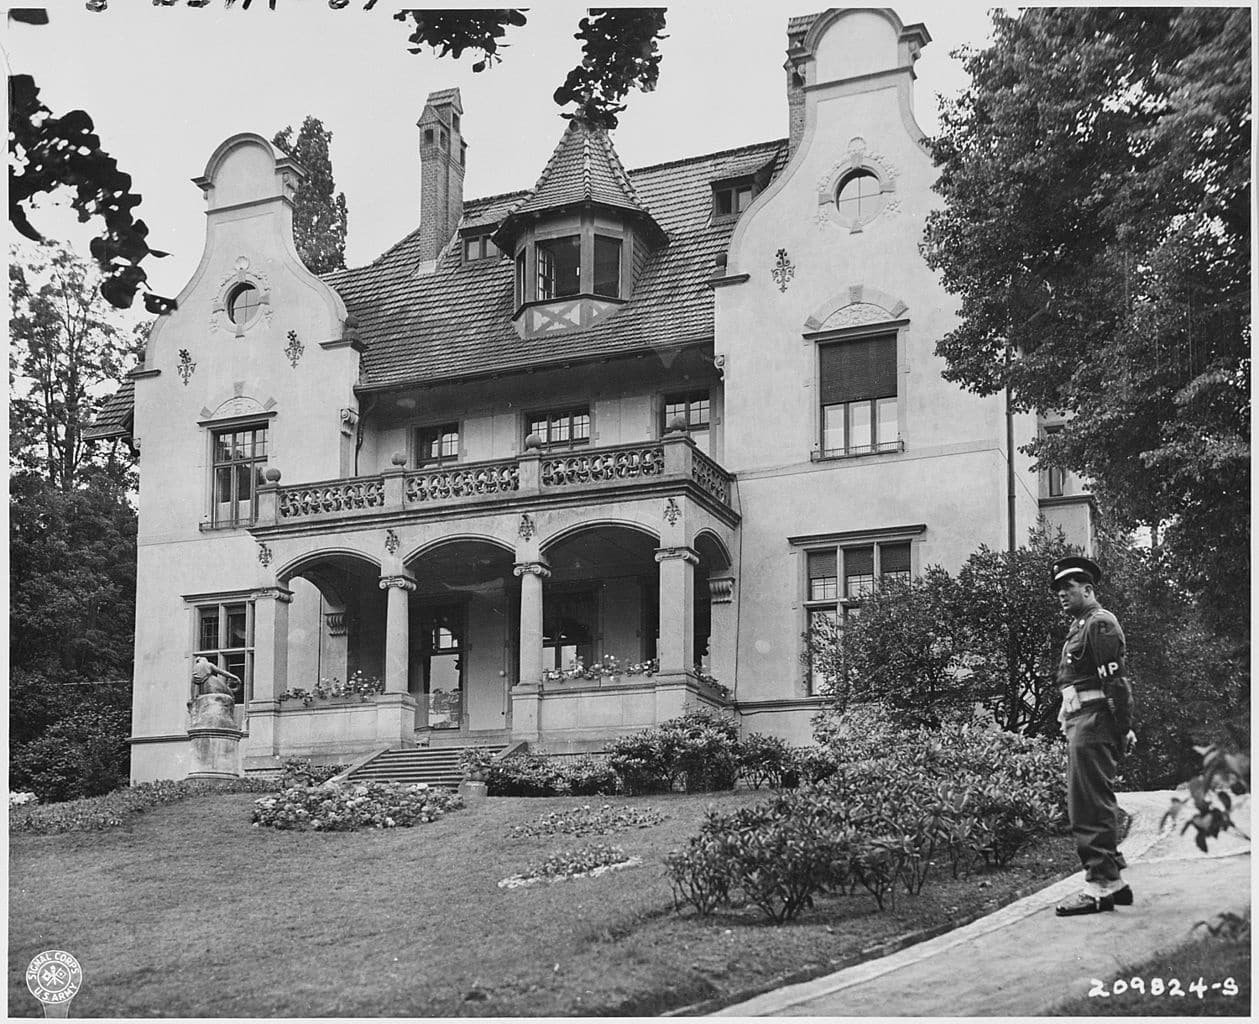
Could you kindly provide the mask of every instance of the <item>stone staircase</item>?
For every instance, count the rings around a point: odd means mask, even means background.
[[[350,771],[347,777],[348,781],[369,781],[407,783],[426,783],[431,786],[455,789],[463,778],[460,760],[465,747],[451,746],[386,750]],[[493,756],[501,753],[505,746],[477,745],[476,749],[484,750]]]

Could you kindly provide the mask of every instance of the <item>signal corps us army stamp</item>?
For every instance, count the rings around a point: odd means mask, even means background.
[[[67,1017],[70,1003],[80,989],[83,979],[82,968],[75,957],[63,950],[47,950],[34,957],[28,966],[25,977],[28,989],[43,1006],[45,1017]]]

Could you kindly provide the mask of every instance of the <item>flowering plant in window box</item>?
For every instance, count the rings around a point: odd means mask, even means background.
[[[311,690],[296,687],[287,689],[279,695],[278,700],[300,700],[308,707],[314,700],[334,701],[352,701],[356,698],[365,703],[371,696],[384,692],[384,685],[382,680],[377,676],[367,677],[361,669],[356,671],[344,682],[335,677],[331,679],[320,679]]]
[[[724,697],[729,697],[731,692],[729,688],[723,684],[713,675],[697,666],[695,672],[697,679],[711,687]]]
[[[652,659],[642,662],[623,664],[613,655],[608,654],[587,668],[579,657],[572,666],[556,669],[544,669],[543,678],[548,681],[555,681],[569,679],[584,679],[593,680],[608,677],[617,677],[621,675],[644,675],[651,676],[660,670],[657,659]]]

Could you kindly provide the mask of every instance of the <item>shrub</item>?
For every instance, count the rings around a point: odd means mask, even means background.
[[[102,796],[45,805],[24,807],[10,810],[10,833],[48,834],[109,829],[127,824],[133,817],[155,807],[198,796],[248,792],[253,793],[274,791],[276,784],[274,780],[245,778],[229,782],[180,781],[164,780],[122,788]]]
[[[779,738],[760,734],[750,734],[738,747],[739,776],[757,790],[763,785],[777,789],[794,788],[799,784],[801,769],[799,752]]]
[[[354,831],[366,828],[407,827],[436,820],[447,812],[462,807],[462,800],[457,794],[430,788],[424,783],[408,785],[389,783],[369,782],[288,788],[277,794],[256,801],[253,816],[255,825],[294,830]]]
[[[622,779],[627,792],[635,794],[669,792],[681,781],[689,793],[733,788],[737,772],[737,726],[730,720],[705,711],[691,711],[658,727],[616,740],[610,747],[608,763]]]
[[[567,785],[568,792],[575,796],[611,795],[617,792],[620,787],[620,780],[615,770],[604,760],[589,756],[582,756],[561,767],[562,776]]]
[[[559,763],[539,753],[525,753],[492,762],[487,771],[487,793],[492,796],[556,796],[566,791],[567,783]]]

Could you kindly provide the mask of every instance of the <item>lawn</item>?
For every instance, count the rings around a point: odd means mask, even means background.
[[[1251,1003],[1251,953],[1249,936],[1242,940],[1204,936],[1172,952],[1131,967],[1115,977],[1106,979],[1103,987],[1107,996],[1079,997],[1055,1011],[1059,1016],[1233,1016],[1249,1018]],[[1160,994],[1151,994],[1151,982],[1156,978],[1162,982]],[[1116,980],[1122,980],[1127,990],[1115,995]],[[1224,988],[1230,977],[1236,984],[1235,990]],[[1132,987],[1133,979],[1140,979],[1140,992]],[[1174,991],[1170,986],[1171,978],[1180,982]]]
[[[415,828],[351,833],[285,832],[251,827],[252,794],[205,796],[158,808],[111,832],[10,837],[9,1013],[37,1017],[41,1010],[25,989],[24,971],[32,956],[48,948],[66,949],[82,963],[85,981],[71,1012],[86,1016],[492,1016],[650,1015],[686,1007],[697,1013],[870,956],[968,921],[1074,870],[1078,864],[1068,837],[1038,841],[1006,868],[954,881],[945,865],[917,898],[899,894],[895,908],[880,914],[868,894],[822,898],[795,923],[775,928],[752,907],[704,919],[675,913],[661,858],[697,831],[707,806],[727,811],[765,797],[763,792],[618,798],[611,803],[658,810],[666,819],[654,827],[579,839],[567,836],[506,838],[507,829],[553,811],[602,801],[597,798],[499,798]],[[497,883],[556,851],[593,841],[618,844],[644,864],[602,876],[503,890]]]

